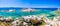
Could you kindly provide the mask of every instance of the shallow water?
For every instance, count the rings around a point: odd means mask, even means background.
[[[35,9],[39,11],[31,12],[22,12],[21,9],[19,10],[14,11],[16,12],[7,12],[3,10],[3,11],[4,12],[0,11],[0,16],[4,16],[6,18],[10,16],[15,19],[16,18],[20,18],[22,16],[34,15],[39,15],[39,16],[43,14],[47,14],[50,15],[46,17],[50,19],[51,19],[55,16],[57,15],[54,14],[50,12],[57,10],[55,9],[49,9],[51,10],[47,9]]]

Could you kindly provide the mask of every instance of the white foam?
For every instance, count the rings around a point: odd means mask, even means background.
[[[15,10],[9,10],[9,12],[15,12]]]
[[[24,12],[36,11],[37,10],[29,8],[27,9],[21,10]]]

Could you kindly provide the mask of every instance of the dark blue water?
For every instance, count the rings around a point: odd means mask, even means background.
[[[14,7],[3,7],[1,8],[0,9],[1,10],[6,10],[13,9],[18,10],[22,10],[24,8]],[[38,9],[47,10],[57,10],[57,8],[31,8],[33,9],[37,9],[40,10]]]

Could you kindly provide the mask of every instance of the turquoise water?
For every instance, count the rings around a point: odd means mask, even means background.
[[[46,17],[48,18],[52,18],[51,19],[56,15],[52,13],[49,13],[53,11],[49,10],[40,10],[33,12],[22,12],[21,10],[17,10],[14,12],[1,12],[0,10],[0,16],[4,16],[6,18],[10,16],[13,18],[21,18],[21,16],[25,16],[32,15],[39,15],[39,16],[43,14],[47,14],[50,15]]]

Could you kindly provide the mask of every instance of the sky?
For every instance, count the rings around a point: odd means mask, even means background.
[[[0,0],[0,7],[21,7],[34,8],[59,8],[60,6],[60,0]]]

